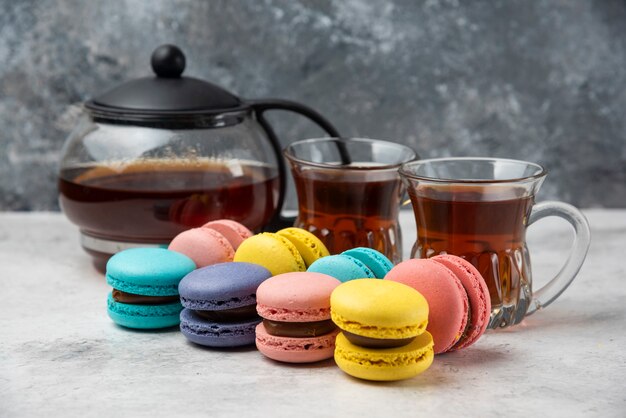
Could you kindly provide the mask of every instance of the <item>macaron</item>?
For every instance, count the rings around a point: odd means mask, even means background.
[[[378,278],[382,279],[393,266],[392,262],[388,258],[378,251],[369,248],[361,247],[348,250],[340,254],[322,258],[314,262],[306,271],[316,272],[330,275],[344,282],[356,279],[365,278]]]
[[[338,330],[331,320],[330,309],[330,294],[341,282],[333,277],[319,273],[293,272],[275,276],[263,282],[257,290],[257,311],[264,321],[256,327],[256,345],[260,352],[273,360],[291,363],[302,363],[315,362],[333,357]]]
[[[106,279],[108,284],[113,287],[113,291],[109,294],[107,302],[108,314],[114,322],[125,327],[141,329],[155,329],[173,326],[179,324],[179,314],[182,308],[179,298],[178,285],[183,277],[195,269],[195,264],[188,256],[161,248],[135,248],[119,252],[109,259],[106,268]]]
[[[209,347],[232,347],[253,344],[255,339],[255,328],[261,320],[256,311],[256,291],[259,285],[271,276],[270,272],[263,267],[255,264],[239,262],[226,262],[212,265],[192,271],[183,278],[178,287],[181,302],[185,309],[180,314],[180,329],[184,336],[192,342]]]
[[[489,290],[485,281],[477,269],[468,261],[460,257],[445,254],[436,256],[430,259],[443,265],[453,272],[460,281],[467,293],[470,311],[467,325],[460,339],[451,349],[456,350],[465,348],[471,345],[479,339],[485,331],[490,321],[491,305]]]
[[[290,272],[302,272],[306,270],[306,265],[304,259],[296,247],[290,240],[283,236],[275,233],[261,233],[248,238],[241,243],[234,256],[234,261],[241,262],[247,262],[260,265],[268,269],[273,275],[277,275]]]
[[[309,272],[326,274],[336,278],[342,282],[362,278],[375,278],[375,276],[371,269],[362,262],[355,258],[344,254],[339,254],[322,258],[313,263],[307,270]]]
[[[374,274],[375,278],[384,278],[387,273],[394,267],[393,263],[385,255],[378,251],[367,247],[357,247],[343,252],[342,254],[355,258],[367,266]]]
[[[429,303],[430,311],[428,330],[433,335],[435,353],[437,354],[466,347],[474,343],[485,331],[491,309],[487,287],[479,273],[468,266],[469,264],[459,257],[448,255],[436,259],[415,259],[404,261],[393,268],[384,279],[403,283],[422,293]]]
[[[286,238],[293,244],[301,255],[307,267],[317,260],[330,255],[329,251],[322,241],[313,234],[301,228],[290,227],[278,231],[277,234]]]
[[[426,330],[428,322],[429,308],[426,300],[420,293],[405,285],[391,281],[371,279],[357,279],[343,283],[332,292],[331,299],[331,315],[333,322],[342,330],[336,341],[334,357],[338,366],[349,375],[363,379],[384,381],[410,378],[426,370],[432,363],[434,354],[432,337]]]
[[[184,231],[176,236],[171,242],[168,249],[184,254],[193,260],[198,268],[210,265],[224,262],[233,261],[235,251],[244,240],[253,234],[243,225],[231,220],[216,220],[208,223],[199,228],[195,228]]]
[[[223,235],[230,243],[235,251],[243,241],[253,235],[251,231],[239,222],[226,219],[220,219],[222,220],[211,221],[203,225],[202,228],[212,229]]]

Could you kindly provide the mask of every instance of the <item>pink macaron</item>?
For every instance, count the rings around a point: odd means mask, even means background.
[[[232,220],[223,219],[221,220],[213,221],[209,222],[201,227],[204,228],[212,229],[222,234],[230,243],[235,251],[244,240],[252,236],[253,234],[250,230],[240,223]]]
[[[402,283],[415,289],[425,297],[429,306],[429,315],[427,329],[433,337],[435,354],[443,353],[450,350],[461,338],[468,322],[469,303],[467,294],[460,280],[446,267],[432,260],[420,259],[411,259],[398,264],[386,275],[385,279]]]
[[[491,303],[489,290],[485,281],[477,269],[468,261],[460,257],[445,254],[436,256],[430,259],[443,265],[453,272],[461,282],[467,294],[470,310],[469,321],[462,337],[451,349],[454,350],[465,348],[473,344],[485,331],[489,323],[491,311]]]
[[[384,278],[399,282],[410,286],[417,290],[427,299],[430,311],[427,329],[433,336],[434,344],[434,350],[436,354],[465,348],[477,341],[487,328],[491,311],[490,297],[488,287],[479,272],[467,261],[459,257],[451,255],[441,255],[428,259],[414,259],[403,262],[394,267]]]
[[[330,309],[330,296],[333,290],[342,283],[339,280],[327,275],[319,273],[295,272],[277,275],[263,282],[256,291],[258,313],[264,321],[256,327],[256,346],[262,354],[274,360],[292,363],[307,363],[332,358],[335,346],[335,339],[339,331],[331,320]]]
[[[193,260],[198,268],[204,267],[219,263],[233,261],[235,251],[241,243],[248,237],[252,236],[252,232],[243,225],[231,220],[217,220],[208,223],[199,228],[194,228],[183,232],[179,234],[173,239],[168,248],[170,250],[184,254]]]

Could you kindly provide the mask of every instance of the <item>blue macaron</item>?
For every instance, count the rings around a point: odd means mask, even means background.
[[[393,267],[393,263],[381,253],[372,249],[363,247],[359,247],[345,251],[341,254],[324,257],[317,260],[308,268],[307,272],[314,272],[326,274],[336,278],[343,282],[357,279],[368,278],[377,278],[382,279],[389,271]]]
[[[188,256],[161,248],[134,248],[117,253],[108,261],[106,269],[106,282],[114,288],[108,296],[107,302],[109,315],[114,322],[125,327],[141,329],[155,329],[173,326],[179,324],[179,315],[182,308],[178,294],[178,285],[182,278],[196,268],[195,264]]]
[[[372,270],[376,278],[384,278],[389,271],[394,267],[393,263],[382,253],[373,249],[365,247],[359,247],[342,252],[342,254],[356,258]]]
[[[336,278],[341,281],[344,282],[356,279],[367,278],[375,278],[375,276],[371,269],[362,262],[355,258],[348,255],[341,254],[337,255],[333,255],[321,258],[312,263],[306,272],[313,272],[326,274]]]
[[[183,278],[178,287],[182,304],[184,308],[180,315],[180,329],[184,336],[194,343],[211,347],[233,347],[254,344],[255,338],[255,329],[261,320],[256,311],[256,290],[261,283],[272,276],[270,271],[259,265],[243,262],[228,262],[209,266],[193,271]]]

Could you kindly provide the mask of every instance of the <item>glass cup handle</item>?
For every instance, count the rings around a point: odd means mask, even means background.
[[[557,216],[566,220],[573,226],[575,234],[573,243],[567,260],[556,276],[540,289],[533,293],[533,298],[526,315],[529,315],[547,306],[559,297],[563,292],[571,283],[583,264],[590,244],[590,231],[588,221],[581,211],[569,204],[561,202],[551,201],[546,201],[535,205],[530,215],[529,219],[528,226],[545,217],[552,216]]]

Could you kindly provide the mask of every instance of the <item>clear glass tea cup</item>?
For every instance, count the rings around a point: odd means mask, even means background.
[[[406,185],[413,207],[417,228],[417,240],[410,255],[415,258],[427,258],[444,253],[460,256],[471,262],[482,274],[489,288],[492,307],[490,329],[517,324],[526,316],[552,303],[570,284],[583,264],[590,242],[589,224],[583,214],[573,206],[561,202],[547,201],[535,204],[535,196],[546,176],[546,170],[540,165],[522,161],[491,158],[443,158],[416,161],[404,164],[399,172]],[[533,291],[530,257],[526,242],[526,228],[546,216],[562,217],[574,227],[575,235],[570,256],[558,274],[539,290]]]
[[[362,246],[377,249],[396,263],[402,260],[402,240],[398,217],[404,189],[398,173],[401,164],[417,158],[417,154],[409,147],[391,142],[372,139],[332,138],[299,140],[285,148],[284,153],[290,165],[295,183],[298,199],[298,214],[295,225],[311,232],[323,241],[333,255],[351,248]]]

